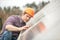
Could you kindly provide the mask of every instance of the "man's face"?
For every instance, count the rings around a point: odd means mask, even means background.
[[[23,17],[25,22],[28,22],[30,20],[31,16],[28,14],[24,14]]]

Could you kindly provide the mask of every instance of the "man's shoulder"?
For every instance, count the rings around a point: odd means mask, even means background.
[[[16,15],[12,15],[7,18],[19,18],[21,16]]]
[[[10,20],[19,20],[21,19],[17,16],[19,15],[12,15],[7,18],[8,22]]]

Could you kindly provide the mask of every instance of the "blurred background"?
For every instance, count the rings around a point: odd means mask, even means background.
[[[8,18],[9,16],[11,16],[11,15],[20,15],[21,17],[22,14],[24,9],[25,9],[26,7],[30,7],[33,8],[35,10],[35,15],[34,15],[34,18],[31,20],[31,24],[36,24],[36,25],[34,25],[35,26],[35,28],[33,28],[31,31],[28,31],[28,33],[26,32],[26,35],[24,33],[23,38],[26,37],[28,38],[28,35],[31,40],[33,36],[34,36],[33,40],[60,40],[60,0],[0,0],[0,31],[1,31],[3,23],[5,22],[6,19]],[[44,32],[42,32],[40,31],[40,33],[37,31],[36,30],[38,30],[38,27],[40,30],[43,30]],[[46,30],[41,29],[41,27],[45,27]],[[45,16],[40,20],[40,18],[41,16]],[[39,33],[38,35],[34,33]],[[40,25],[41,22],[43,25]],[[29,35],[30,33],[31,35]],[[37,23],[38,20],[38,23]],[[25,39],[22,39],[25,40]],[[47,31],[45,32],[45,31]],[[32,35],[32,34],[34,34]],[[41,14],[42,14],[42,15]],[[34,19],[34,20],[33,20]],[[32,21],[33,21],[33,22]],[[29,22],[30,23],[30,22]],[[37,24],[36,24],[37,23]],[[37,25],[37,26],[36,25]],[[31,31],[32,31],[32,32]],[[32,36],[32,37],[31,36]],[[31,37],[31,38],[30,37]],[[28,39],[27,40],[28,40]]]
[[[12,15],[20,15],[21,16],[24,9],[24,8],[29,7],[33,8],[35,10],[35,14],[40,10],[46,5],[50,2],[47,0],[0,0],[0,32],[2,28],[2,26],[3,24],[8,17]]]

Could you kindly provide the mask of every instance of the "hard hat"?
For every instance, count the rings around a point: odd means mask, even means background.
[[[23,11],[26,12],[28,14],[33,17],[34,16],[34,12],[33,8],[27,8]]]

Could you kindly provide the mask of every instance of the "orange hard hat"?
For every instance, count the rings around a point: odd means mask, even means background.
[[[26,12],[28,14],[33,17],[34,16],[34,12],[33,8],[27,8],[23,11]]]

